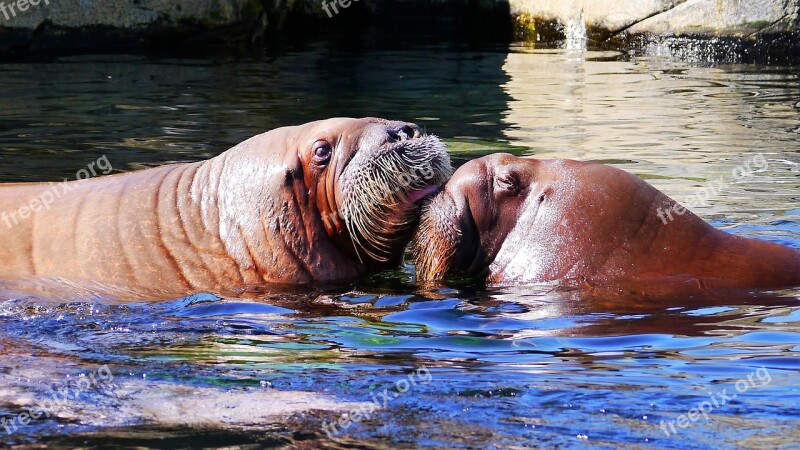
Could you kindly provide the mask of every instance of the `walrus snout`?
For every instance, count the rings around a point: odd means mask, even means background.
[[[421,127],[413,123],[372,118],[359,143],[359,147],[341,172],[335,198],[346,230],[354,252],[360,261],[388,262],[396,259],[410,239],[412,230],[419,218],[422,200],[433,194],[449,179],[453,171],[445,143],[435,136],[424,133]]]
[[[502,164],[503,159],[509,154],[497,154],[471,160],[462,165],[445,184],[438,189],[436,194],[425,201],[419,225],[412,239],[411,247],[415,257],[417,281],[429,282],[441,280],[446,274],[456,271],[470,276],[485,276],[484,272],[490,261],[486,250],[480,243],[484,241],[480,235],[479,223],[492,228],[498,224],[484,212],[489,196],[493,195],[489,180],[494,178],[494,169]]]

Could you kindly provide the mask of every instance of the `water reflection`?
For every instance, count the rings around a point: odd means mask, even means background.
[[[629,60],[618,54],[595,52],[575,53],[559,51],[522,51],[508,54],[503,67],[510,79],[503,87],[511,98],[503,123],[508,126],[503,132],[513,144],[529,148],[538,157],[562,157],[611,163],[639,175],[675,199],[684,202],[699,196],[707,199],[691,209],[706,220],[718,219],[716,225],[747,235],[766,237],[790,245],[797,243],[797,207],[800,196],[800,152],[797,148],[797,126],[800,116],[796,102],[800,85],[797,75],[792,69],[751,66],[697,67],[686,63],[647,58]],[[767,161],[766,169],[738,180],[735,171],[752,162],[756,155]],[[767,226],[777,222],[782,222],[778,228]]]
[[[145,60],[138,58],[85,56],[60,58],[51,64],[13,64],[0,68],[0,159],[0,180],[12,182],[73,177],[76,169],[105,153],[116,168],[127,170],[151,164],[204,159],[221,152],[243,140],[268,129],[335,116],[377,116],[416,121],[438,135],[469,141],[492,141],[498,137],[497,128],[508,99],[501,86],[508,78],[501,68],[505,53],[455,53],[434,49],[416,52],[382,51],[332,56],[322,47],[306,51],[256,60],[209,61],[201,60]]]

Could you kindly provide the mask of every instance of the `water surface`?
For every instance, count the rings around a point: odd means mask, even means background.
[[[800,290],[720,299],[699,305],[687,298],[668,302],[624,301],[544,287],[485,289],[455,280],[438,289],[416,287],[411,265],[340,287],[261,293],[258,299],[199,296],[167,302],[116,304],[68,299],[45,305],[36,299],[4,292],[0,306],[0,415],[11,419],[49,396],[52,387],[85,386],[58,411],[1,434],[4,444],[108,445],[141,447],[305,444],[354,446],[487,448],[534,447],[724,448],[796,446],[800,435],[797,371],[800,367]],[[696,198],[693,210],[719,228],[800,248],[799,80],[796,68],[749,65],[706,65],[661,57],[629,57],[615,52],[577,52],[516,47],[469,52],[431,45],[407,50],[335,50],[321,44],[283,54],[236,59],[149,59],[138,56],[69,56],[38,63],[11,63],[0,66],[0,181],[63,180],[104,154],[117,171],[208,158],[250,136],[271,128],[333,116],[377,116],[416,121],[448,142],[456,163],[497,150],[539,157],[566,157],[610,163],[639,175],[681,202]],[[382,407],[338,434],[326,435],[324,427],[377,398]],[[712,406],[705,416],[691,411]]]

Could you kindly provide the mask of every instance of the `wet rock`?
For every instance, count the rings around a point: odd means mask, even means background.
[[[518,22],[554,21],[565,25],[582,15],[587,27],[614,33],[651,33],[661,35],[689,35],[744,36],[756,33],[794,32],[798,25],[799,0],[767,0],[757,1],[735,0],[642,0],[634,2],[587,0],[510,0],[511,12]]]
[[[333,30],[359,40],[369,33],[356,36],[363,27],[373,26],[378,36],[394,34],[397,40],[437,30],[441,36],[458,36],[457,42],[485,40],[511,40],[514,32],[517,40],[536,42],[555,41],[574,42],[568,48],[581,48],[586,35],[590,41],[601,42],[607,47],[624,48],[631,36],[691,36],[748,39],[770,36],[766,48],[773,49],[776,37],[797,36],[799,0],[642,0],[636,1],[570,0],[395,0],[388,2],[356,0],[2,0],[0,10],[0,52],[19,54],[41,51],[131,49],[157,51],[188,50],[198,52],[211,47],[250,47],[280,40],[293,43],[312,39],[322,30]]]
[[[368,404],[353,402],[345,402],[332,397],[309,392],[285,391],[270,389],[244,389],[223,391],[215,388],[192,387],[165,383],[145,385],[141,382],[139,386],[128,383],[125,388],[130,400],[127,405],[132,415],[147,423],[174,426],[178,425],[199,426],[233,426],[260,425],[279,422],[282,418],[298,413],[305,413],[312,410],[333,411],[343,413],[360,408]]]
[[[800,0],[770,0],[756,1],[734,0],[643,0],[635,2],[584,0],[509,0],[516,40],[543,47],[558,47],[579,50],[589,48],[607,50],[621,50],[633,55],[663,56],[706,63],[741,63],[796,64],[800,59]]]
[[[148,45],[166,44],[186,35],[208,32],[234,31],[233,35],[222,33],[222,38],[244,40],[259,35],[268,22],[267,10],[274,7],[278,0],[68,0],[3,0],[0,5],[0,51],[132,47]],[[291,6],[294,1],[280,2],[283,8]]]
[[[647,32],[659,34],[702,34],[724,36],[741,36],[756,33],[765,33],[793,31],[798,23],[798,0],[783,1],[779,0],[750,1],[736,0],[689,0],[665,11],[637,22],[626,30],[632,33],[640,33]]]
[[[0,431],[6,438],[33,433],[62,424],[75,424],[100,428],[132,425],[230,427],[264,426],[281,422],[287,417],[314,411],[337,418],[346,413],[369,407],[370,403],[346,401],[331,395],[300,391],[280,390],[268,387],[230,386],[224,388],[154,381],[130,374],[130,369],[113,366],[87,364],[79,360],[20,342],[0,338],[0,346],[5,352],[0,355],[0,377]]]
[[[249,47],[282,40],[294,43],[312,38],[321,30],[329,29],[346,33],[366,25],[390,23],[403,26],[380,27],[380,35],[393,32],[404,38],[418,30],[430,31],[434,22],[465,30],[471,35],[485,33],[510,37],[510,27],[508,2],[504,0],[395,0],[391,2],[376,2],[365,0],[8,0],[1,0],[8,7],[0,10],[0,52],[19,54],[45,50],[129,49],[157,51],[188,50],[198,52],[210,46]]]
[[[577,19],[582,15],[587,26],[618,32],[625,29],[647,17],[651,17],[669,10],[682,2],[678,0],[642,0],[634,2],[606,1],[580,0],[510,0],[511,14],[516,17],[527,16],[535,20],[546,21],[556,21],[564,24]]]
[[[6,8],[0,10],[0,19],[4,27],[34,29],[47,21],[56,26],[73,27],[103,26],[122,28],[140,28],[156,22],[178,23],[182,21],[193,21],[217,26],[235,23],[241,19],[243,15],[255,12],[261,7],[260,2],[251,0],[189,0],[185,1],[159,0],[38,0],[21,2],[5,0]]]

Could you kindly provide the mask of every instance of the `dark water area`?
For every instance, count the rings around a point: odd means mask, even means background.
[[[200,295],[166,302],[109,304],[97,299],[47,301],[7,291],[0,297],[0,442],[10,446],[165,448],[181,447],[428,448],[796,448],[800,435],[800,289],[706,300],[595,296],[548,286],[483,288],[458,279],[432,288],[416,285],[411,264],[342,286],[271,290],[239,299]],[[78,171],[104,155],[116,171],[209,158],[251,136],[271,128],[335,116],[375,116],[415,121],[447,142],[456,163],[497,151],[540,157],[564,157],[605,162],[637,174],[679,201],[699,197],[694,212],[725,231],[800,248],[800,81],[796,67],[699,63],[666,55],[633,57],[610,51],[540,50],[519,46],[458,50],[446,45],[351,49],[323,43],[273,54],[195,59],[138,56],[64,56],[36,62],[11,62],[0,65],[0,182],[74,179]],[[49,398],[58,405],[23,426],[19,416]],[[366,411],[348,422],[344,412]],[[73,394],[52,399],[65,386]]]

